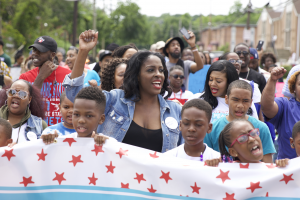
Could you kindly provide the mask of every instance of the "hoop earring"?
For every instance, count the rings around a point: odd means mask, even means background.
[[[7,105],[7,100],[5,100],[5,105]]]

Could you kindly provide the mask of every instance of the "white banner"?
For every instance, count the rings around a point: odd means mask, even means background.
[[[171,157],[159,153],[110,140],[102,147],[95,146],[93,139],[87,138],[58,139],[56,144],[46,145],[40,140],[16,145],[13,149],[6,147],[0,148],[0,200],[41,199],[99,199],[191,199],[191,197],[199,199],[246,199],[250,198],[257,199],[267,198],[272,199],[296,199],[300,197],[300,158],[290,160],[288,166],[284,168],[278,168],[270,164],[252,164],[222,163],[217,167],[204,166],[201,162],[185,160]]]

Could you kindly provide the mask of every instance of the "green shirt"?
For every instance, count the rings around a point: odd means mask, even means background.
[[[6,63],[8,67],[11,67],[11,60],[9,56],[7,54],[3,53],[4,54],[0,55],[1,62],[2,61]]]

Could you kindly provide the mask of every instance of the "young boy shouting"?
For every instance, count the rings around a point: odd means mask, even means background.
[[[44,130],[42,134],[54,133],[55,129],[57,131],[58,135],[58,136],[67,135],[76,132],[74,128],[73,127],[72,117],[73,113],[73,103],[66,97],[66,93],[65,91],[61,94],[60,99],[60,103],[59,107],[61,115],[63,120],[62,122],[48,127]]]
[[[10,123],[8,121],[1,118],[0,119],[0,147],[2,147],[6,146],[11,143],[14,141],[11,139],[12,133],[12,127]]]
[[[185,103],[182,108],[181,115],[182,119],[181,119],[179,128],[185,141],[185,143],[165,153],[164,154],[185,159],[200,161],[206,161],[208,165],[210,165],[207,160],[220,159],[220,153],[212,149],[206,145],[203,141],[206,133],[210,133],[212,129],[212,125],[210,122],[212,114],[212,109],[210,105],[206,101],[199,99],[194,99]]]
[[[227,94],[225,97],[225,101],[227,105],[228,103],[229,109],[229,115],[221,118],[213,122],[213,128],[210,134],[207,134],[204,139],[204,142],[210,147],[219,152],[219,146],[218,139],[221,132],[228,123],[236,119],[243,119],[247,120],[253,124],[254,128],[258,128],[260,132],[260,138],[262,143],[263,151],[264,155],[262,161],[266,163],[272,163],[272,154],[276,152],[271,136],[270,132],[266,124],[250,116],[246,115],[251,105],[252,101],[253,92],[252,88],[250,84],[242,80],[236,80],[229,85],[227,90]]]
[[[106,104],[106,100],[105,96],[99,88],[90,86],[91,87],[86,87],[79,91],[74,101],[73,115],[72,120],[73,126],[76,132],[65,136],[60,136],[59,138],[71,137],[75,138],[80,137],[94,137],[96,144],[100,145],[104,143],[104,142],[108,137],[100,135],[93,134],[96,130],[99,124],[101,124],[104,122],[105,118],[104,112]],[[41,136],[45,144],[49,144],[54,142],[54,138],[59,136],[56,131],[54,134],[47,134]]]

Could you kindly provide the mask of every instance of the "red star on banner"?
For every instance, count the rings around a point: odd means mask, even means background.
[[[110,165],[106,165],[107,169],[109,170],[106,171],[108,172],[106,173],[111,172],[113,175],[115,166],[112,165],[112,161],[110,161]]]
[[[90,181],[89,185],[90,184],[92,184],[96,185],[96,180],[97,182],[98,178],[95,178],[94,174],[94,172],[92,177],[88,177],[88,178]]]
[[[154,189],[152,184],[151,183],[151,188],[147,188],[149,192],[154,193],[158,190],[156,190]]]
[[[13,149],[9,150],[5,150],[5,153],[0,157],[7,157],[10,162],[11,157],[16,157],[13,153]]]
[[[266,197],[269,197],[268,191],[266,194]]]
[[[125,184],[124,185],[121,181],[121,188],[129,189],[129,183]]]
[[[78,142],[73,138],[67,138],[62,141],[64,142],[68,142],[70,147],[71,147],[71,146],[73,142]]]
[[[204,162],[204,166],[208,166],[206,162]]]
[[[136,175],[136,177],[134,179],[138,180],[138,184],[139,183],[142,181],[146,181],[143,176],[143,174],[140,174],[140,176],[137,172]]]
[[[285,181],[286,184],[290,181],[294,180],[292,177],[293,174],[292,174],[288,176],[284,174],[283,173],[284,178],[279,181]]]
[[[119,151],[120,152],[115,153],[118,154],[119,154],[120,158],[122,158],[122,156],[128,156],[128,154],[126,152],[129,150],[123,150],[121,147]]]
[[[253,193],[255,189],[258,189],[263,187],[259,186],[260,182],[255,183],[251,182],[250,183],[251,186],[245,189],[251,189],[251,193]]]
[[[158,158],[160,156],[156,155],[157,153],[158,152],[154,152],[154,154],[149,153],[150,155],[150,157],[154,158]]]
[[[32,176],[31,176],[27,178],[23,176],[23,182],[20,182],[20,184],[24,184],[24,187],[27,187],[28,183],[29,184],[35,183],[32,181]]]
[[[56,176],[53,180],[53,181],[57,180],[59,183],[60,186],[62,181],[66,181],[66,179],[62,176],[64,176],[64,172],[61,174],[57,174],[59,173],[55,172]]]
[[[237,200],[235,199],[234,198],[235,193],[234,195],[234,193],[230,194],[226,193],[226,197],[222,199],[225,200]]]
[[[90,151],[95,152],[96,156],[97,156],[99,152],[103,152],[104,153],[103,149],[101,148],[104,146],[99,146],[95,144],[94,143],[94,148],[96,148]]]
[[[162,174],[163,175],[159,178],[161,179],[165,179],[165,180],[167,184],[169,180],[172,180],[172,178],[170,178],[169,174],[171,173],[169,172],[165,173],[162,171],[161,170]]]
[[[73,155],[72,156],[72,160],[68,162],[71,163],[72,162],[74,166],[75,167],[78,162],[84,163],[83,162],[81,159],[81,155],[77,156],[77,157]]]
[[[193,189],[192,193],[194,193],[194,192],[198,194],[199,194],[199,191],[201,188],[197,186],[196,182],[195,181],[195,186],[189,186]]]
[[[215,178],[221,178],[223,183],[227,180],[231,180],[228,175],[229,171],[225,172],[223,172],[220,168],[220,175],[219,175]]]
[[[38,161],[41,160],[45,161],[45,156],[48,154],[44,154],[43,148],[40,154],[38,152],[37,154],[39,158]]]
[[[273,163],[269,165],[266,165],[266,167],[271,168],[275,168],[276,167]]]
[[[244,165],[240,163],[240,168],[247,168],[248,170],[249,166],[249,163],[248,163]]]

